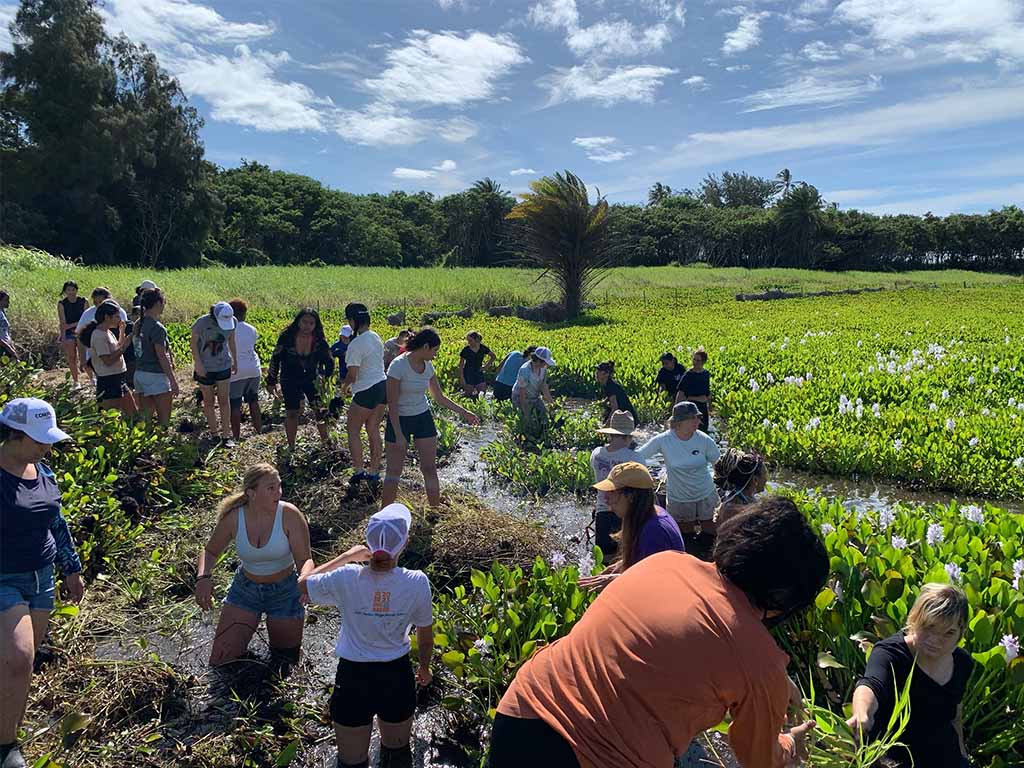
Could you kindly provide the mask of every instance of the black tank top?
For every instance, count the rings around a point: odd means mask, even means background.
[[[86,301],[84,297],[80,297],[74,302],[69,302],[67,298],[61,299],[60,303],[64,306],[65,320],[66,324],[77,323],[85,311],[86,305]]]

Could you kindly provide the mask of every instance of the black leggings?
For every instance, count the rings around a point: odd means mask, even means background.
[[[522,768],[530,765],[548,768],[581,768],[572,748],[557,732],[541,719],[523,719],[506,716],[498,713],[493,725],[488,768]]]

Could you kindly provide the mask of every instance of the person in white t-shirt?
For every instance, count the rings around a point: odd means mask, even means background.
[[[126,382],[127,365],[124,359],[124,352],[132,342],[131,336],[125,333],[125,324],[121,317],[123,311],[113,300],[107,300],[94,310],[94,318],[83,330],[83,337],[88,339],[93,367],[96,374],[96,397],[103,409],[118,409],[127,417],[134,415],[137,409],[133,396]],[[113,334],[118,331],[118,338]]]
[[[346,351],[345,360],[347,371],[344,383],[349,385],[353,395],[347,416],[347,429],[350,457],[355,471],[350,482],[356,484],[365,479],[373,486],[380,483],[380,468],[383,452],[383,444],[380,433],[380,425],[385,415],[387,398],[384,358],[384,345],[379,335],[370,329],[370,312],[364,304],[350,303],[345,310],[346,319],[354,330],[355,336],[350,342]],[[364,469],[361,433],[365,426],[370,453],[368,467]]]
[[[386,427],[387,467],[381,503],[387,505],[395,500],[410,441],[415,444],[429,505],[436,508],[440,503],[440,489],[437,471],[437,430],[427,397],[427,391],[437,403],[457,413],[471,425],[479,425],[479,417],[446,397],[437,380],[432,362],[442,342],[434,327],[425,327],[408,338],[406,352],[398,356],[390,365],[387,372],[388,422]]]
[[[372,516],[366,525],[366,546],[357,546],[299,579],[300,589],[312,603],[337,606],[341,614],[341,624],[335,650],[339,660],[330,709],[336,735],[338,768],[368,767],[373,721],[376,716],[381,734],[381,765],[411,765],[410,736],[416,704],[416,685],[427,686],[432,680],[430,663],[433,652],[433,615],[430,579],[421,571],[398,567],[398,558],[408,542],[412,521],[410,510],[402,504],[391,504]],[[410,628],[416,627],[419,664],[414,675],[410,660]],[[368,568],[355,564],[368,561]]]
[[[607,435],[607,445],[596,447],[591,454],[590,463],[595,483],[599,483],[607,478],[612,468],[618,464],[637,461],[635,452],[632,447],[635,423],[630,412],[617,410],[610,417],[608,426],[597,430],[598,433]],[[610,510],[605,492],[598,490],[594,519],[596,543],[604,555],[605,562],[609,562],[619,549],[617,544],[611,535],[621,530],[622,520]]]
[[[720,501],[714,481],[712,468],[721,456],[720,448],[711,437],[699,429],[703,415],[697,404],[689,401],[681,401],[674,405],[668,430],[658,434],[636,450],[638,461],[645,461],[659,454],[663,456],[667,473],[667,511],[677,522],[687,542],[687,550],[699,556],[703,553],[710,556],[710,546],[713,542],[715,529],[714,515]],[[688,538],[692,535],[708,540],[699,542]]]
[[[247,304],[239,297],[228,302],[232,308],[237,322],[235,333],[235,346],[238,357],[237,368],[231,374],[229,398],[231,413],[231,428],[234,439],[240,439],[242,408],[243,401],[249,406],[250,418],[254,434],[259,434],[262,429],[261,412],[259,402],[260,379],[262,373],[261,364],[256,348],[258,337],[256,328],[244,321],[247,314]]]

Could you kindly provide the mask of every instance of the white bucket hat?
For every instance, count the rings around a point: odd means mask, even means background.
[[[412,521],[411,511],[402,503],[392,503],[373,515],[368,521],[366,531],[366,541],[371,553],[386,552],[392,559],[397,558],[407,543]]]
[[[549,348],[541,346],[536,349],[533,354],[551,367],[555,367],[556,365],[555,361]]]
[[[213,307],[213,314],[219,326],[222,330],[229,331],[234,330],[236,326],[234,311],[229,303],[221,301],[216,303]]]
[[[49,403],[37,398],[17,398],[8,402],[0,413],[0,423],[24,433],[37,442],[45,444],[51,444],[71,439],[69,435],[58,428],[54,409]]]

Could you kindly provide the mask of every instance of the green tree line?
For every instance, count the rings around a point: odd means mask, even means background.
[[[522,225],[509,218],[516,199],[489,178],[464,191],[441,197],[425,192],[358,195],[328,188],[314,179],[250,162],[225,170],[205,160],[200,133],[204,122],[147,47],[106,33],[94,0],[23,0],[10,28],[14,51],[0,55],[0,241],[35,246],[92,264],[127,264],[160,267],[192,266],[212,261],[230,265],[284,264],[437,265],[492,266],[529,259],[530,241]],[[776,266],[889,270],[951,267],[1009,272],[1024,271],[1024,214],[1017,206],[978,215],[879,216],[826,204],[816,189],[784,170],[771,180],[733,171],[706,177],[697,188],[675,191],[660,182],[652,187],[646,204],[609,206],[605,222],[617,263],[643,265],[703,262],[726,266]]]

